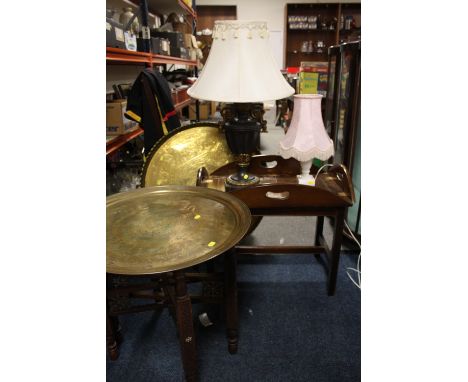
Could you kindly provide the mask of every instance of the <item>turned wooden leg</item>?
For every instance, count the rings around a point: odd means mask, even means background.
[[[329,272],[328,283],[328,296],[334,296],[336,289],[337,275],[341,250],[344,222],[344,210],[342,209],[337,213],[335,221],[333,240],[330,256]]]
[[[316,230],[315,235],[315,246],[319,246],[320,244],[319,238],[323,235],[324,217],[325,216],[317,216]],[[313,255],[315,256],[315,257],[319,262],[320,258],[320,254],[318,253],[317,253]]]
[[[190,382],[197,381],[198,375],[196,357],[196,346],[194,332],[191,301],[187,291],[187,288],[183,271],[174,271],[176,295],[176,316],[183,367],[185,372],[186,380]]]
[[[112,326],[115,336],[118,345],[120,345],[123,341],[123,337],[121,331],[121,329],[118,317],[116,316],[112,316],[110,317],[112,325]]]
[[[236,255],[234,249],[224,254],[225,266],[225,285],[224,289],[225,297],[225,306],[226,320],[228,344],[228,349],[229,353],[233,354],[237,353],[238,345],[238,300],[237,291],[236,268]]]
[[[319,240],[320,237],[323,233],[324,220],[324,216],[317,216],[316,228],[315,237],[315,245],[320,245]]]
[[[114,316],[110,316],[109,312],[110,310],[109,301],[106,295],[106,341],[109,354],[111,360],[115,360],[119,357],[118,346],[122,341],[122,336],[120,332],[120,328],[118,318]],[[106,274],[106,286],[107,290],[111,290],[113,287],[113,276],[109,274]]]
[[[106,339],[109,356],[111,360],[117,360],[119,356],[118,346],[117,343],[116,328],[108,312],[106,312]]]
[[[169,279],[173,276],[172,272],[171,272],[164,274],[162,277],[162,289],[164,293],[165,297],[170,303],[168,307],[168,310],[171,316],[175,323],[177,323],[176,312],[175,305],[176,307],[175,294],[175,288],[169,281]]]

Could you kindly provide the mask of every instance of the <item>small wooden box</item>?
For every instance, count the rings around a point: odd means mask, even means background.
[[[200,120],[208,120],[216,111],[216,102],[199,101],[199,114]],[[189,119],[191,120],[195,120],[196,118],[196,104],[194,103],[189,106]]]

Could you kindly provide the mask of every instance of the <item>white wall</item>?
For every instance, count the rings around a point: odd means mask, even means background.
[[[310,0],[274,0],[196,0],[196,5],[233,5],[237,6],[237,18],[245,20],[262,20],[267,21],[269,30],[272,31],[279,32],[279,36],[278,39],[284,42],[285,15],[286,9],[286,4],[309,3],[360,3],[360,0],[336,1],[330,1],[320,0],[316,1]],[[281,50],[281,56],[284,60],[284,45]],[[284,63],[283,61],[280,66],[284,67]],[[275,53],[275,58],[279,55]]]

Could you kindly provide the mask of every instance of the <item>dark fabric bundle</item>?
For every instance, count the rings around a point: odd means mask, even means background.
[[[134,83],[128,97],[127,104],[126,117],[139,123],[144,131],[145,152],[147,155],[153,146],[160,138],[181,125],[173,104],[170,90],[167,81],[160,73],[149,68],[142,71],[137,78]]]

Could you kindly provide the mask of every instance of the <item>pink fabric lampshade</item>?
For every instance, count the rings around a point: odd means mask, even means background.
[[[311,160],[317,158],[324,161],[330,158],[334,153],[334,146],[325,129],[322,118],[321,109],[321,100],[323,96],[318,94],[299,94],[294,96],[294,109],[291,124],[285,136],[280,142],[280,154],[286,159],[292,157],[302,162]]]

